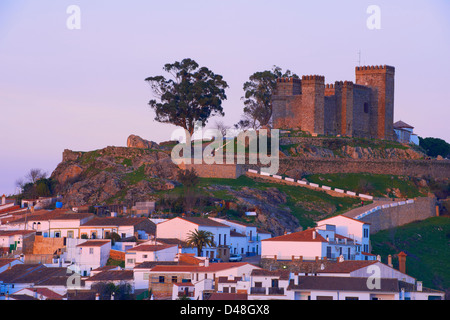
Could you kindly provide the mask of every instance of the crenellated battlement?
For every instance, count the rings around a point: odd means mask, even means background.
[[[301,83],[301,79],[291,77],[288,77],[284,78],[279,78],[278,77],[277,82],[282,83]]]
[[[303,76],[302,77],[302,81],[317,82],[323,83],[325,82],[325,78],[324,76],[316,75],[305,75]]]
[[[395,67],[390,66],[386,65],[377,65],[375,66],[359,66],[355,67],[355,71],[358,72],[395,72]]]

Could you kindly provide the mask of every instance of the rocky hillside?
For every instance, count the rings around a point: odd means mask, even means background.
[[[299,137],[283,136],[280,142],[280,148],[286,156],[310,158],[343,158],[367,160],[386,159],[395,160],[412,159],[412,160],[425,158],[426,156],[418,147],[414,148],[410,146],[393,141],[377,140],[339,137]]]
[[[139,201],[151,200],[154,193],[158,191],[173,189],[177,183],[176,178],[178,167],[170,160],[170,152],[164,147],[153,142],[144,140],[131,135],[128,140],[129,147],[107,147],[103,149],[87,152],[80,152],[65,150],[63,154],[63,160],[52,173],[51,178],[58,183],[58,192],[64,196],[64,203],[65,207],[88,205],[123,203],[132,203]]]

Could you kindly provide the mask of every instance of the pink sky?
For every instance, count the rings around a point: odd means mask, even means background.
[[[395,120],[402,120],[414,126],[416,133],[423,137],[437,137],[450,141],[449,121],[450,27],[450,4],[446,1],[256,1],[110,1],[1,0],[0,5],[0,112],[0,193],[14,193],[14,182],[32,168],[39,167],[51,173],[60,161],[64,149],[86,151],[103,148],[110,145],[125,146],[127,137],[132,133],[157,142],[168,140],[174,127],[153,121],[154,114],[146,105],[152,94],[144,80],[147,76],[162,74],[163,64],[188,57],[224,76],[230,87],[227,92],[228,99],[224,104],[225,118],[219,119],[230,125],[237,122],[242,112],[242,86],[252,72],[269,69],[274,65],[289,69],[298,74],[324,74],[327,84],[339,80],[354,80],[354,68],[357,64],[357,52],[361,49],[363,65],[391,65],[396,67]],[[81,30],[67,30],[67,7],[73,3],[81,7]],[[369,30],[366,25],[368,5],[377,4],[381,10],[381,30]]]

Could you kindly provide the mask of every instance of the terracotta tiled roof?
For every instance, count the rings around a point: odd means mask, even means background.
[[[400,120],[400,121],[395,122],[393,125],[394,128],[397,129],[407,128],[410,129],[414,129],[414,127]]]
[[[206,218],[194,217],[179,217],[179,218],[195,224],[201,226],[223,227],[229,228],[229,226],[222,223],[220,223],[211,219]]]
[[[47,288],[27,288],[28,290],[33,291],[37,293],[38,297],[41,295],[45,297],[50,300],[62,300],[63,296]]]
[[[108,271],[103,271],[88,278],[86,281],[100,282],[101,281],[124,281],[133,280],[133,270],[110,270]]]
[[[261,241],[282,241],[303,242],[327,242],[327,240],[321,236],[318,232],[313,229],[309,229],[302,231],[280,236],[267,239]],[[315,238],[313,238],[313,232],[315,232]]]
[[[255,277],[259,276],[270,277],[277,277],[281,280],[289,280],[290,271],[286,270],[274,270],[272,271],[264,269],[255,269],[253,270],[252,271],[251,276],[255,276]]]
[[[11,263],[19,259],[13,258],[0,258],[0,267],[2,267]]]
[[[249,264],[245,262],[225,262],[223,263],[213,263],[206,267],[205,266],[189,265],[158,265],[152,268],[151,271],[158,272],[214,272],[221,271],[237,267],[240,267]]]
[[[83,224],[82,227],[101,226],[133,226],[138,224],[149,219],[145,218],[126,218],[110,217],[106,217],[104,218],[95,218]]]
[[[0,230],[0,237],[7,236],[24,235],[25,235],[37,232],[34,230]]]
[[[294,284],[293,279],[287,289],[290,290],[331,290],[364,292],[368,291],[375,292],[385,292],[398,293],[400,289],[398,279],[388,279],[384,278],[380,279],[380,288],[369,288],[367,285],[367,278],[348,277],[306,276],[299,277],[298,285]]]
[[[109,243],[111,243],[111,241],[109,240],[87,240],[87,241],[76,246],[79,247],[100,247]]]
[[[373,261],[357,260],[347,260],[347,261],[328,263],[325,266],[324,270],[320,270],[321,273],[349,273],[360,269],[369,266],[378,262],[377,260]]]
[[[177,245],[148,245],[145,244],[141,245],[128,249],[127,252],[134,251],[138,251],[153,252],[163,250],[168,248],[177,247]]]

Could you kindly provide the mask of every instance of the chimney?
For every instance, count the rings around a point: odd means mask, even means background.
[[[0,204],[5,205],[6,203],[6,197],[3,193],[2,198],[2,203]]]
[[[316,239],[316,232],[317,231],[313,230],[312,235],[312,239]]]
[[[403,251],[398,254],[399,264],[399,271],[405,274],[406,274],[406,257],[407,255]]]
[[[299,283],[299,276],[298,275],[294,273],[294,285],[298,285]]]
[[[205,267],[209,267],[209,258],[206,258],[205,261],[204,265]]]
[[[393,267],[392,260],[392,256],[390,255],[388,255],[388,266]]]
[[[422,281],[417,281],[416,285],[417,289],[418,292],[422,292],[423,288],[423,284]]]

